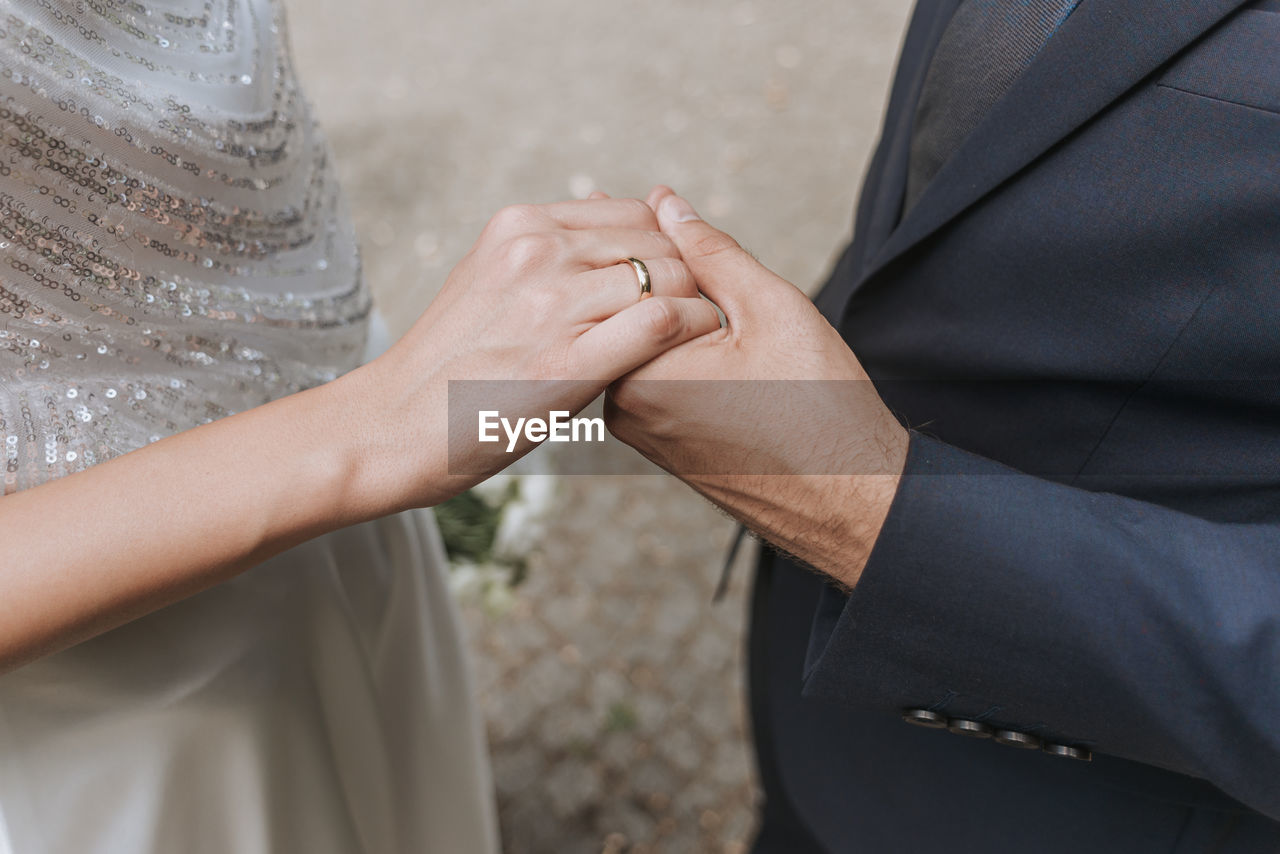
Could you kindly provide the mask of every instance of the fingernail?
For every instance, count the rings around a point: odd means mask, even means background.
[[[660,214],[663,218],[673,222],[686,222],[701,219],[696,212],[687,201],[677,195],[671,195],[664,198],[660,204]]]

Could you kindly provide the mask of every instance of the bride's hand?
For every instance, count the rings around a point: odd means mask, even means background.
[[[714,307],[698,297],[696,285],[672,241],[660,232],[651,208],[635,199],[597,199],[505,208],[489,222],[475,245],[452,272],[441,292],[399,343],[383,356],[343,380],[366,401],[357,486],[380,512],[437,503],[511,463],[520,453],[506,453],[506,443],[449,442],[449,381],[502,380],[486,386],[486,406],[505,415],[545,417],[549,409],[577,412],[614,380],[676,345],[720,327]],[[636,272],[625,258],[641,259],[652,277],[652,297],[642,299]],[[455,406],[454,429],[465,416],[474,441],[476,412]]]
[[[694,281],[646,204],[633,200],[597,200],[508,209],[495,217],[420,320],[387,354],[337,380],[163,439],[83,471],[4,498],[0,513],[0,540],[16,559],[0,561],[0,672],[206,588],[312,536],[404,508],[436,504],[513,460],[503,444],[473,444],[462,459],[448,457],[449,387],[451,380],[505,380],[493,405],[527,415],[553,408],[577,412],[610,382],[674,345],[719,327],[715,309],[697,297]],[[653,297],[642,301],[632,266],[618,262],[633,256],[645,262],[653,278]]]

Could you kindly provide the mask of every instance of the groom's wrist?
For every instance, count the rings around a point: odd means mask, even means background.
[[[729,512],[770,543],[850,589],[856,585],[878,539],[898,489],[909,443],[908,432],[895,423],[844,452],[855,459],[844,460],[849,473],[833,474],[801,474],[786,476],[738,476],[695,484],[695,488]]]

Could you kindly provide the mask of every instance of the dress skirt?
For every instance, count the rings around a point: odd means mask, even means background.
[[[0,678],[0,854],[385,854],[484,854],[498,850],[489,768],[438,532],[430,510],[410,511],[340,530],[309,541],[222,585]]]

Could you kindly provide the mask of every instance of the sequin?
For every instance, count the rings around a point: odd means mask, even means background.
[[[297,85],[287,50],[283,10],[276,1],[244,6],[219,0],[169,0],[158,14],[137,0],[101,0],[77,5],[51,0],[0,0],[0,279],[0,435],[4,435],[4,492],[30,487],[172,434],[330,380],[357,365],[363,350],[370,299],[360,280],[358,252],[325,142]]]

